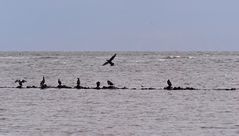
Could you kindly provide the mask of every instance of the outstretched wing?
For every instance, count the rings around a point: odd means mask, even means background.
[[[22,80],[23,83],[28,82],[26,80]]]
[[[115,85],[110,81],[109,80],[107,81],[108,85]]]
[[[110,62],[106,61],[108,62],[106,62],[101,66],[104,66],[108,64]]]
[[[116,56],[118,54],[114,54],[110,59],[106,61],[103,65],[104,66],[110,63],[112,65],[113,65],[112,61]]]
[[[108,60],[111,61],[115,58],[117,54],[115,54]]]

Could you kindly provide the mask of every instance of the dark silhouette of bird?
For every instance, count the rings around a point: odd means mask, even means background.
[[[109,65],[114,66],[114,63],[112,62],[116,56],[118,54],[114,54],[109,60],[105,60],[107,61],[102,65],[104,66],[108,64],[111,64]]]
[[[172,84],[170,80],[167,80],[168,87],[171,88],[172,86]]]
[[[80,84],[80,80],[81,79],[77,78],[77,85],[79,88]]]
[[[97,84],[96,89],[100,89],[100,82],[98,82],[100,81],[96,82],[96,86]]]
[[[41,82],[40,83],[40,88],[42,89],[47,88],[47,84],[46,86],[45,81],[44,75],[43,78]]]
[[[59,78],[58,80],[58,86],[61,86],[62,84],[61,80]]]
[[[16,87],[18,88],[22,88],[23,83],[28,82],[25,80],[17,80],[14,82],[19,84],[20,85]]]
[[[41,82],[40,81],[40,85],[44,85],[45,83],[45,79],[43,75],[43,78]]]
[[[107,83],[109,86],[113,86],[114,85],[111,81],[107,80]]]

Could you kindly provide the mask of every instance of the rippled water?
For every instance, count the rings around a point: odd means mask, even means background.
[[[196,135],[199,136],[235,136],[239,135],[239,90],[228,91],[224,90],[214,90],[222,88],[239,88],[239,52],[117,52],[117,56],[114,61],[115,67],[105,66],[101,66],[107,58],[114,54],[114,52],[0,52],[0,88],[0,107],[0,135],[7,136],[60,136],[101,135],[133,135],[188,136]],[[87,90],[67,89],[25,89],[5,88],[18,86],[13,82],[17,79],[24,79],[28,81],[23,85],[38,86],[44,74],[47,84],[53,86],[57,86],[57,79],[60,78],[65,85],[71,86],[75,86],[76,78],[80,77],[83,86],[94,87],[97,81],[101,81],[102,85],[107,85],[106,81],[111,80],[118,87],[123,87],[136,88],[136,90],[95,90],[91,89]],[[191,87],[197,88],[202,90],[176,90],[170,91],[162,90],[166,85],[167,78],[171,80],[174,86]],[[141,90],[140,87],[149,87],[158,88],[155,90]]]

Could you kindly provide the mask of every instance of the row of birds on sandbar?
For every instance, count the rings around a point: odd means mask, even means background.
[[[96,87],[87,87],[81,86],[81,83],[80,78],[77,78],[76,86],[72,87],[64,85],[63,85],[61,80],[59,78],[58,81],[58,85],[56,87],[50,86],[47,85],[46,82],[44,75],[40,83],[40,87],[34,86],[26,86],[26,88],[38,88],[42,89],[51,88],[68,88],[85,89],[128,89],[130,88],[124,87],[120,88],[115,86],[113,82],[109,80],[107,80],[107,82],[108,86],[105,86],[101,87],[101,84],[98,80],[96,83]],[[167,86],[162,89],[169,90],[198,90],[198,89],[190,87],[182,88],[184,87],[173,87],[171,81],[169,80],[167,80]],[[17,80],[14,82],[19,84],[18,85],[16,88],[23,88],[23,83],[28,82],[25,80]],[[146,88],[142,87],[141,90],[154,90],[157,88]],[[136,88],[131,88],[131,89],[136,90]]]
[[[108,64],[110,64],[110,66],[114,66],[114,65],[113,61],[117,54],[116,53],[109,59],[107,59],[105,63],[104,62],[102,66],[104,66]],[[22,88],[23,84],[24,83],[28,81],[25,80],[17,80],[14,82],[20,84],[16,87],[18,88]],[[40,83],[40,88],[45,89],[43,88],[48,88],[48,87],[45,83],[45,78],[43,75],[43,78],[41,82]],[[57,88],[72,88],[67,86],[66,85],[62,85],[62,83],[60,79],[58,79],[58,84]],[[75,86],[75,88],[84,89],[82,88],[87,89],[87,87],[84,87],[80,86],[80,80],[78,77],[77,82],[77,86]],[[115,88],[113,83],[112,82],[108,80],[107,82],[109,86],[107,87],[102,87],[105,88],[113,88],[111,89]],[[99,81],[95,84],[97,84],[96,89],[100,89],[100,83]],[[32,86],[26,86],[29,88],[36,88],[38,87]]]
[[[68,88],[85,89],[128,89],[130,88],[125,87],[119,88],[120,87],[115,87],[113,82],[109,80],[107,80],[107,82],[108,86],[105,86],[101,87],[101,84],[98,80],[96,83],[96,87],[87,87],[81,86],[80,78],[77,78],[76,86],[72,87],[64,85],[63,85],[61,80],[59,78],[58,81],[58,85],[56,87],[48,86],[46,83],[44,75],[40,83],[40,87],[34,86],[28,86],[25,88],[39,88],[43,89],[50,88]],[[191,87],[173,87],[171,81],[169,80],[167,80],[167,86],[162,89],[169,90],[204,90],[202,89],[198,89]],[[114,66],[113,60],[114,60],[117,54],[115,53],[111,58],[106,60],[106,62],[102,64],[104,66],[108,64],[110,64],[110,66]],[[14,82],[19,84],[18,85],[16,88],[23,88],[23,83],[28,82],[25,80],[17,80]],[[153,87],[147,88],[142,87],[141,90],[154,90],[157,88],[151,88]],[[221,89],[224,90],[236,90],[236,88],[231,88],[229,89]],[[136,88],[131,88],[131,89],[136,90]],[[215,89],[218,90],[222,90],[220,89]]]
[[[48,86],[46,83],[46,81],[44,75],[40,83],[40,87],[34,86],[26,86],[26,88],[39,88],[43,89],[50,88],[69,88],[84,89],[128,89],[125,87],[121,88],[115,87],[113,82],[109,80],[107,80],[107,82],[108,86],[105,86],[101,87],[101,84],[98,80],[96,83],[96,87],[87,87],[81,86],[81,83],[80,78],[77,78],[76,86],[72,87],[64,85],[63,85],[61,80],[59,78],[57,82],[59,83],[58,84],[56,87]],[[16,88],[23,88],[23,83],[28,82],[25,80],[17,80],[14,82],[19,84],[18,85]]]
[[[107,81],[108,86],[102,86],[101,88],[101,82],[97,81],[95,87],[87,87],[81,86],[81,83],[80,78],[77,78],[76,86],[72,87],[64,85],[63,85],[61,80],[59,78],[58,81],[58,85],[56,87],[52,86],[48,86],[46,83],[44,75],[40,83],[40,87],[34,86],[26,86],[25,88],[37,88],[43,89],[52,88],[59,88],[57,89],[64,88],[69,89],[73,88],[78,89],[98,89],[96,90],[103,89],[124,89],[137,90],[137,88],[120,87],[116,87],[112,81],[108,80]],[[143,90],[162,90],[160,89],[169,90],[237,90],[236,88],[232,88],[218,89],[199,89],[191,87],[173,87],[171,82],[168,78],[167,82],[167,86],[163,88],[151,88],[153,87],[146,88],[142,86],[141,87],[140,89]],[[19,84],[18,85],[16,88],[24,88],[22,83],[28,82],[25,80],[17,80],[14,82]],[[2,87],[0,88],[4,88],[6,87]]]

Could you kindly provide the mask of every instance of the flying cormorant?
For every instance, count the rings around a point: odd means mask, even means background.
[[[114,63],[112,62],[113,60],[116,56],[116,54],[114,54],[109,60],[105,60],[107,61],[102,65],[104,66],[108,64],[111,64],[109,65],[114,66]]]

